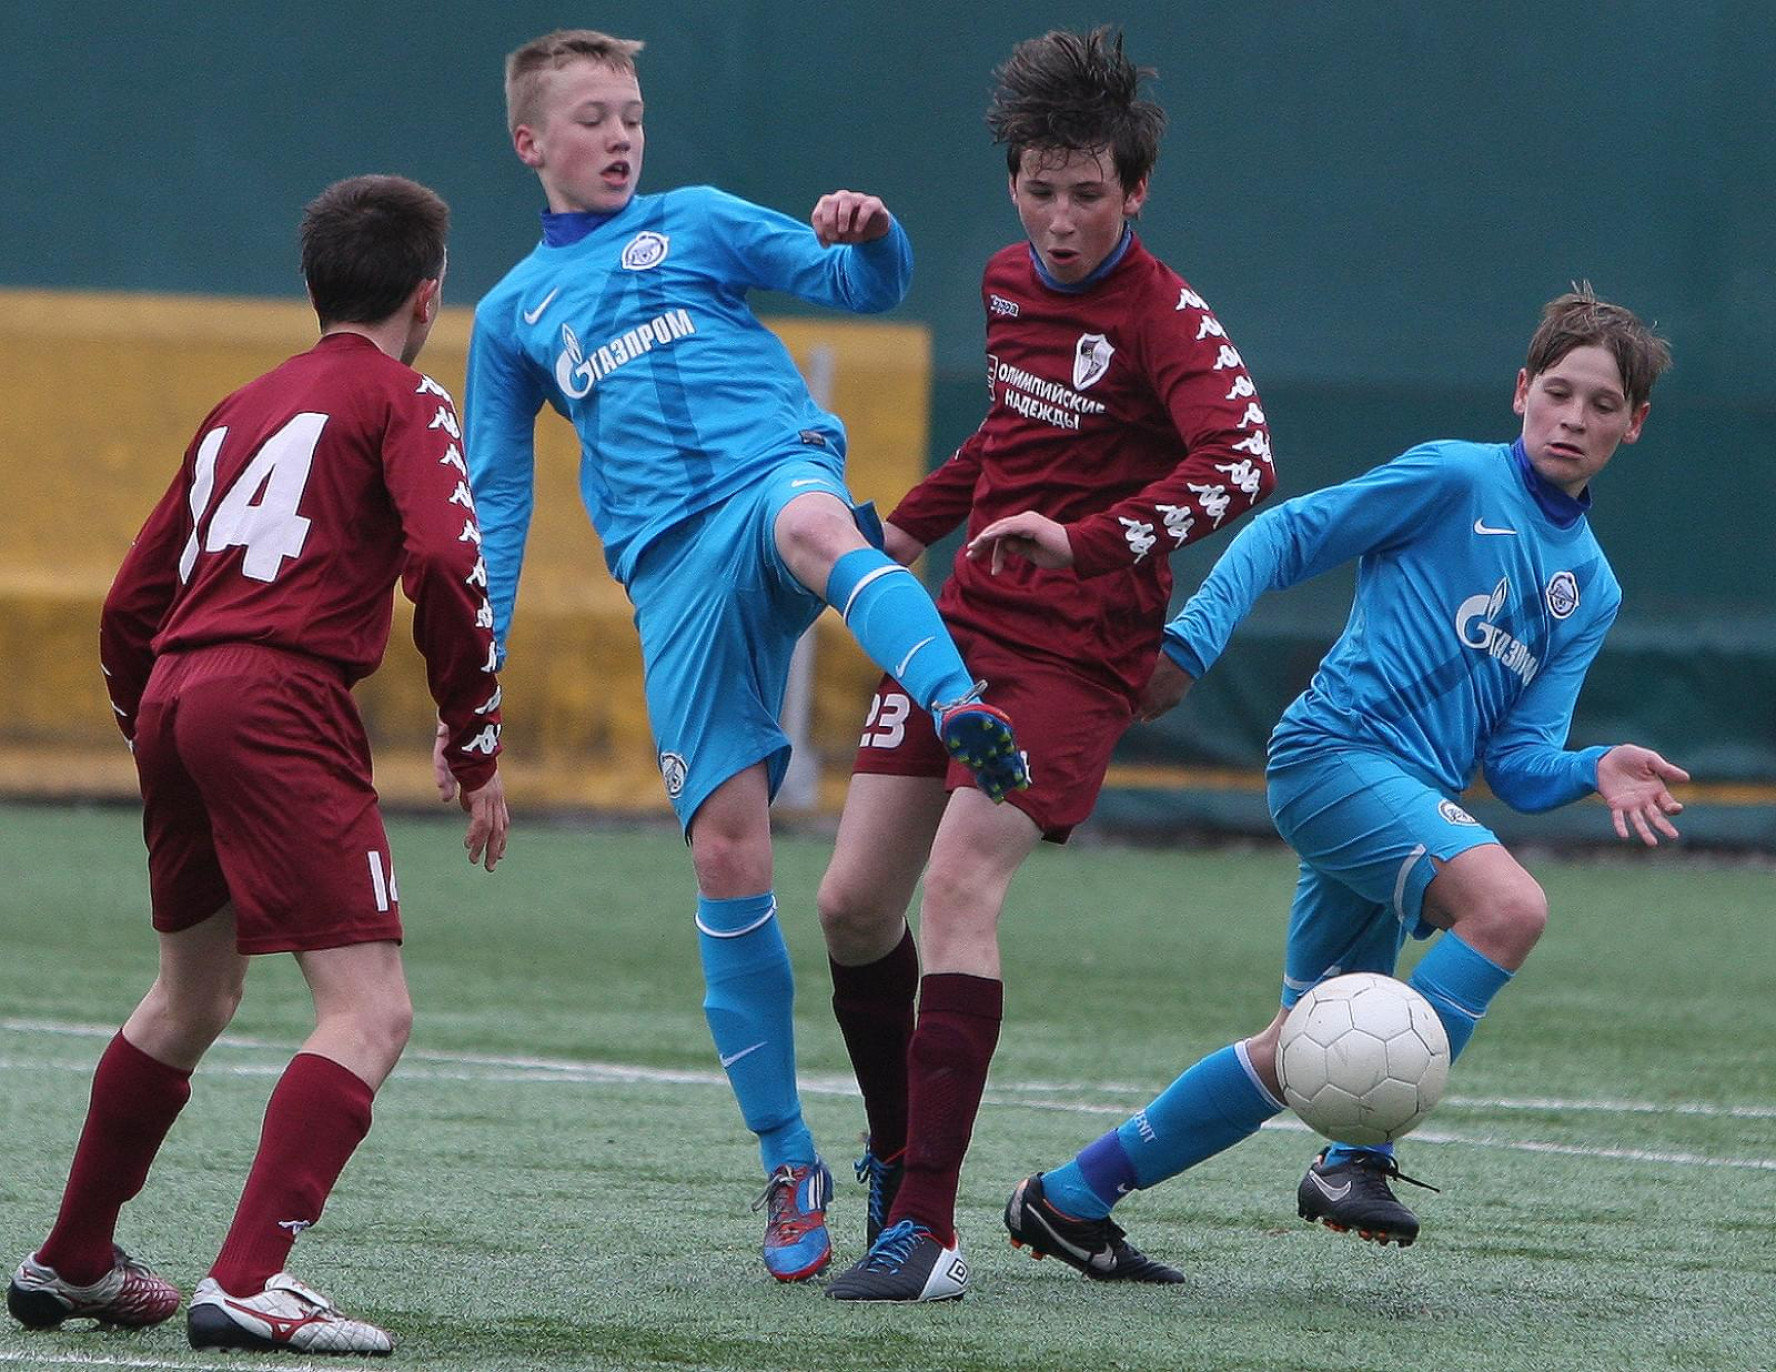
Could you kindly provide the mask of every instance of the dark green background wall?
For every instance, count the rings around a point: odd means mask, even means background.
[[[304,201],[330,179],[369,170],[401,171],[438,187],[456,211],[449,294],[469,302],[535,241],[539,193],[505,142],[500,66],[505,51],[546,28],[580,23],[642,38],[649,129],[644,188],[708,181],[796,213],[841,184],[883,193],[914,235],[918,280],[902,315],[929,322],[936,338],[935,456],[980,418],[978,268],[1018,233],[981,120],[991,69],[1016,39],[1055,25],[1120,22],[1172,119],[1142,234],[1215,305],[1258,379],[1272,420],[1284,496],[1337,480],[1428,436],[1509,436],[1509,390],[1539,304],[1577,276],[1660,321],[1677,354],[1644,439],[1600,482],[1595,522],[1624,584],[1628,607],[1580,713],[1580,739],[1636,734],[1719,780],[1776,780],[1776,614],[1769,601],[1776,294],[1776,133],[1767,114],[1776,64],[1776,8],[1758,0],[1670,3],[1154,3],[673,3],[616,10],[534,3],[7,6],[0,78],[7,149],[0,230],[0,284],[297,295],[293,226]],[[1335,578],[1269,604],[1255,617],[1248,661],[1144,749],[1169,759],[1252,761],[1265,729],[1341,619],[1346,582]],[[1213,548],[1178,562],[1188,585]]]

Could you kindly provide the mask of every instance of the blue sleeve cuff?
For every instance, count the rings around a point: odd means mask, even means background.
[[[1171,661],[1194,680],[1199,680],[1206,674],[1207,668],[1194,648],[1169,625],[1162,636],[1161,650]]]

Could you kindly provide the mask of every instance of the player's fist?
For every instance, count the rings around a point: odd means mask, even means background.
[[[815,206],[810,221],[821,246],[862,243],[880,239],[889,233],[893,218],[879,197],[848,190],[840,190],[820,197]]]

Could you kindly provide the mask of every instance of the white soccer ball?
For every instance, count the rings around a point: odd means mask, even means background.
[[[1430,1003],[1419,993],[1395,978],[1369,973],[1354,973],[1327,979],[1301,998],[1287,1017],[1278,1042],[1276,1065],[1286,1102],[1311,1129],[1335,1141],[1360,1145],[1377,1145],[1395,1140],[1416,1127],[1439,1101],[1447,1081],[1451,1053],[1446,1033]]]

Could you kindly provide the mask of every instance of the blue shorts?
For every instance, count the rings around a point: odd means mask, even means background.
[[[1497,837],[1439,789],[1419,779],[1386,753],[1343,747],[1303,762],[1271,767],[1267,775],[1269,805],[1278,831],[1302,859],[1286,944],[1282,1005],[1288,1008],[1320,980],[1343,973],[1363,971],[1392,975],[1407,937],[1426,938],[1435,930],[1423,917],[1423,895],[1436,873],[1432,860],[1445,861],[1473,847],[1498,842]]]
[[[841,476],[829,463],[803,459],[786,462],[766,479],[668,530],[643,551],[627,588],[641,642],[648,714],[662,776],[681,825],[687,828],[699,805],[723,782],[760,761],[766,762],[771,795],[775,795],[790,761],[790,741],[779,724],[794,646],[826,605],[822,598],[802,586],[782,562],[773,533],[777,517],[790,500],[820,490],[854,504]]]

